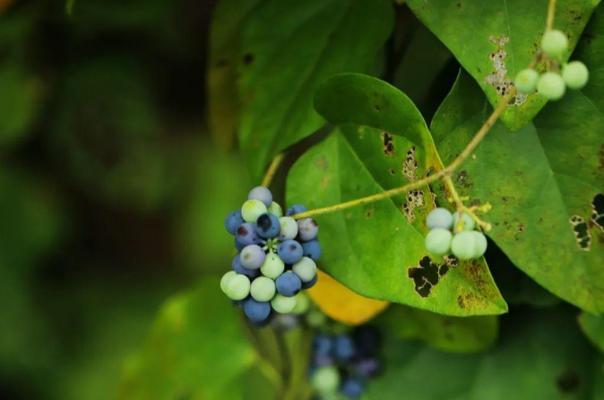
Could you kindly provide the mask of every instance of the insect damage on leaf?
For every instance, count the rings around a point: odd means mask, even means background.
[[[408,277],[414,281],[415,289],[418,294],[422,297],[427,297],[430,293],[432,289],[449,270],[449,269],[457,266],[458,262],[456,258],[452,256],[446,256],[443,263],[439,265],[433,262],[428,256],[424,256],[419,262],[419,265],[408,269]]]
[[[505,36],[496,37],[492,35],[489,39],[498,49],[489,55],[494,69],[493,73],[486,76],[485,81],[494,88],[501,97],[505,96],[514,85],[513,80],[508,77],[508,70],[505,63],[507,52],[505,49],[505,45],[509,42],[509,37]],[[514,98],[510,105],[521,106],[526,100],[528,95],[519,93]]]
[[[422,190],[416,189],[417,190],[412,190],[407,193],[406,200],[402,206],[403,213],[404,213],[408,222],[411,223],[415,220],[415,209],[423,207],[425,203],[424,198],[424,194]]]
[[[569,221],[572,226],[578,245],[581,250],[588,251],[591,249],[591,235],[589,227],[584,218],[578,215],[571,216]]]
[[[411,182],[417,180],[417,173],[418,163],[416,159],[416,149],[413,145],[407,152],[404,160],[402,166],[402,172],[403,176]]]
[[[604,194],[599,193],[594,196],[592,203],[591,223],[602,231],[604,231]]]
[[[393,139],[392,135],[387,132],[382,132],[381,137],[382,137],[384,154],[388,157],[393,156],[394,154],[394,148]]]

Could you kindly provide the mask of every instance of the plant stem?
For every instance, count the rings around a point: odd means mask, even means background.
[[[555,13],[556,5],[556,0],[549,0],[547,13],[546,26],[546,31],[551,30],[553,27]]]
[[[448,166],[434,174],[417,181],[412,182],[397,188],[392,189],[379,193],[327,207],[319,208],[300,213],[293,216],[294,219],[298,219],[310,217],[342,210],[353,207],[370,203],[392,197],[424,186],[432,183],[442,178],[448,178],[452,189],[452,196],[458,196],[453,184],[450,180],[450,176],[472,153],[487,134],[500,116],[502,115],[508,106],[510,100],[515,95],[515,91],[511,90],[510,92],[500,99],[496,107],[472,139],[458,156]]]
[[[262,180],[261,185],[265,187],[269,187],[280,165],[285,157],[285,153],[281,153],[276,156],[272,160],[267,171]]]

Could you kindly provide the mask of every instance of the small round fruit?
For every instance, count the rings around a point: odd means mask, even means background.
[[[428,215],[426,219],[427,228],[432,229],[437,228],[450,229],[453,222],[453,217],[450,211],[444,208],[434,208]]]
[[[277,278],[275,282],[278,293],[284,296],[289,297],[295,296],[301,289],[302,284],[300,279],[297,275],[290,271],[287,271]]]
[[[303,254],[303,249],[301,245],[297,241],[293,240],[286,240],[279,244],[277,251],[279,256],[285,264],[294,264],[302,258]]]
[[[251,297],[260,302],[268,302],[275,297],[276,289],[274,281],[272,279],[262,276],[253,280],[251,284],[250,291]]]
[[[520,93],[528,94],[533,93],[536,89],[539,76],[538,72],[531,68],[527,68],[519,72],[516,76],[514,83],[515,86]]]
[[[551,72],[547,72],[540,76],[537,86],[537,89],[539,93],[549,100],[557,100],[563,97],[566,89],[565,83],[563,79],[559,74]]]
[[[258,236],[265,239],[274,238],[278,236],[280,231],[280,223],[278,217],[270,213],[266,213],[259,216],[257,220],[255,229]]]
[[[451,248],[452,252],[458,259],[463,260],[468,260],[473,258],[476,252],[476,248],[475,237],[473,231],[463,231],[455,235],[451,243]]]
[[[237,275],[238,274],[234,271],[229,271],[222,276],[220,283],[220,287],[222,291],[226,294],[227,292],[228,283],[229,283],[231,279]]]
[[[269,317],[271,312],[271,308],[270,303],[266,302],[259,302],[251,298],[247,298],[243,303],[243,309],[245,314],[252,323],[257,324],[261,324],[267,321]]]
[[[472,232],[474,236],[475,246],[475,250],[474,257],[472,257],[476,259],[479,258],[483,256],[487,248],[487,240],[485,236],[482,232],[476,231],[472,231]]]
[[[232,266],[233,271],[239,274],[242,274],[246,276],[251,279],[255,278],[259,275],[259,271],[257,270],[245,268],[241,263],[240,255],[238,254],[233,258],[231,266]]]
[[[298,234],[298,226],[297,221],[290,217],[281,217],[279,220],[280,225],[280,229],[279,238],[281,240],[295,239]]]
[[[466,231],[473,230],[475,226],[475,223],[471,216],[464,212],[464,213],[455,212],[453,215],[453,228],[454,232],[458,232],[458,231],[462,230]],[[463,223],[460,223],[460,218],[461,218]]]
[[[549,30],[544,33],[541,42],[541,47],[544,52],[549,56],[553,58],[559,59],[565,54],[568,49],[568,38],[562,31],[558,30]]]
[[[241,211],[242,216],[245,221],[251,223],[256,223],[259,216],[267,212],[267,208],[265,204],[261,201],[256,199],[246,200],[243,205]]]
[[[317,273],[316,271],[317,269],[316,263],[309,257],[304,257],[292,266],[292,271],[300,278],[302,282],[308,282],[312,281],[315,277]]]
[[[287,209],[286,214],[288,216],[290,216],[304,212],[308,210],[306,207],[300,204],[297,204],[293,205]]]
[[[351,359],[355,354],[355,350],[354,343],[351,337],[347,335],[343,334],[339,335],[335,338],[334,345],[334,356],[339,360],[343,361],[347,361]]]
[[[341,393],[350,398],[356,398],[360,397],[363,392],[363,384],[361,380],[351,377],[350,377],[344,381],[340,389]]]
[[[585,64],[579,61],[572,61],[564,66],[562,70],[562,77],[567,86],[571,89],[580,89],[584,87],[587,83],[589,78],[589,72]]]
[[[297,297],[288,297],[278,294],[272,299],[271,304],[272,308],[278,313],[282,314],[286,314],[291,313],[294,309],[296,305],[297,301]]]
[[[300,240],[304,242],[309,241],[315,239],[319,231],[319,227],[315,220],[311,218],[305,218],[297,221],[298,227],[298,236]]]
[[[283,216],[283,211],[280,205],[277,203],[273,201],[268,208],[268,212],[280,218]]]
[[[436,255],[443,255],[448,253],[450,249],[451,244],[452,236],[451,232],[447,229],[441,228],[436,228],[431,230],[430,230],[425,239],[425,246],[428,252],[432,253]]]
[[[276,279],[284,272],[285,266],[283,262],[278,255],[273,253],[269,253],[265,258],[264,262],[260,269],[261,273],[266,277],[272,279]]]
[[[325,356],[329,356],[333,355],[334,347],[335,342],[333,337],[327,334],[322,333],[314,336],[312,344],[314,354],[316,354]]]
[[[380,364],[379,360],[373,357],[369,357],[367,358],[363,358],[356,361],[354,368],[356,373],[360,376],[364,378],[369,378],[373,377],[377,375],[380,369]]]
[[[253,244],[247,246],[241,250],[240,256],[240,260],[243,267],[250,269],[259,269],[264,262],[266,255],[263,249],[257,245]]]
[[[318,240],[313,240],[311,241],[302,243],[303,253],[304,256],[309,257],[315,261],[316,261],[320,258],[321,252],[321,248],[319,243]]]
[[[333,366],[325,366],[317,369],[311,378],[311,385],[318,393],[322,394],[326,394],[335,393],[339,386],[340,382],[340,378],[339,373],[337,368]]]
[[[258,244],[262,242],[262,239],[258,237],[256,233],[254,224],[250,223],[243,223],[237,228],[236,233],[236,239],[238,243],[244,246],[254,244]]]
[[[230,234],[235,235],[238,227],[242,224],[244,223],[244,221],[240,210],[236,211],[234,211],[230,213],[229,214],[226,218],[224,224],[226,229]]]
[[[317,283],[318,279],[318,275],[315,275],[310,281],[306,282],[302,282],[302,289],[306,290],[311,288]]]
[[[268,208],[272,203],[272,194],[269,189],[263,186],[257,186],[250,191],[248,195],[248,200],[258,200],[262,202]]]
[[[306,294],[302,293],[298,293],[295,297],[296,301],[295,307],[292,311],[292,313],[299,315],[307,312],[310,306],[310,300],[308,296]],[[304,284],[303,287],[304,289]]]
[[[250,281],[245,275],[237,274],[226,282],[225,289],[225,293],[230,299],[235,301],[242,300],[247,297],[250,291]]]

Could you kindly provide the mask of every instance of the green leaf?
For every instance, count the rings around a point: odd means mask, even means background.
[[[536,121],[536,125],[530,124],[513,134],[500,123],[495,126],[471,157],[454,176],[461,195],[470,197],[470,202],[489,202],[494,206],[487,217],[494,227],[488,234],[506,254],[516,266],[554,294],[588,311],[599,312],[604,310],[604,291],[600,283],[604,277],[604,259],[603,242],[597,238],[603,232],[590,220],[594,198],[602,190],[601,184],[604,180],[603,170],[598,168],[600,157],[601,133],[604,129],[604,119],[590,100],[579,92],[571,92],[561,101],[548,106]],[[432,131],[440,153],[446,162],[453,160],[485,120],[490,108],[481,95],[479,88],[463,73],[432,121]],[[589,246],[575,238],[575,228],[582,238],[586,231],[592,236]],[[578,218],[585,220],[585,230],[581,232],[582,225],[571,222]]]
[[[538,47],[544,30],[548,0],[504,0],[474,1],[470,0],[442,1],[407,0],[407,4],[421,21],[450,49],[463,67],[479,84],[493,106],[497,103],[503,92],[508,90],[516,74],[530,64]],[[563,31],[569,36],[571,47],[575,45],[591,14],[600,0],[568,0],[557,2],[555,28]],[[516,105],[508,109],[502,118],[508,127],[514,130],[518,129],[533,118],[547,102],[540,95],[516,96]]]
[[[202,398],[207,399],[242,398],[244,392],[247,388],[237,384],[239,377],[247,371],[259,361],[259,357],[243,334],[239,309],[226,300],[218,288],[218,279],[203,279],[199,288],[189,293],[177,296],[167,302],[161,311],[141,352],[129,360],[125,367],[118,398],[123,399],[152,399]]]
[[[488,352],[474,355],[458,355],[442,353],[414,343],[392,340],[386,344],[386,368],[382,377],[368,383],[365,398],[369,400],[377,399],[381,400],[400,399],[402,394],[415,400],[450,399],[476,400],[480,399],[499,400],[512,398],[516,400],[551,399],[598,399],[597,385],[604,379],[601,359],[593,354],[591,347],[583,338],[578,329],[568,329],[575,326],[573,312],[558,312],[540,311],[526,314],[515,314],[497,347]]]
[[[30,127],[36,115],[38,107],[37,101],[40,96],[40,84],[36,79],[23,72],[18,65],[6,65],[0,67],[0,86],[2,89],[0,92],[0,111],[3,115],[0,119],[0,146],[4,147],[12,145],[21,140],[27,135]]]
[[[579,323],[583,331],[588,338],[604,353],[604,317],[601,315],[594,315],[589,313],[583,312],[579,317]]]
[[[414,339],[422,341],[436,349],[451,352],[463,353],[481,351],[491,346],[497,337],[498,329],[498,318],[493,316],[463,317],[452,317],[444,316],[403,306],[393,305],[377,318],[376,322],[386,331],[398,338],[405,339]]]
[[[504,313],[507,308],[485,264],[480,261],[462,263],[454,267],[441,260],[431,262],[424,248],[425,216],[433,206],[432,193],[427,189],[410,192],[405,198],[401,196],[319,216],[322,237],[329,238],[323,242],[322,268],[346,286],[364,296],[408,305],[444,314],[464,316]],[[424,176],[427,169],[439,169],[440,165],[426,125],[413,103],[402,93],[386,83],[370,77],[353,74],[347,74],[330,79],[317,94],[316,106],[331,123],[342,124],[342,128],[302,156],[293,167],[288,178],[287,193],[288,203],[304,203],[311,208],[336,204],[399,186],[409,180],[415,180]]]
[[[391,3],[386,0],[369,2],[356,0],[321,0],[301,1],[265,0],[252,3],[239,0],[224,0],[219,5],[214,22],[213,50],[221,53],[210,55],[215,64],[210,66],[213,77],[223,74],[226,89],[232,93],[233,89],[226,80],[238,76],[238,89],[241,112],[239,116],[238,134],[241,148],[245,151],[254,177],[259,178],[270,159],[282,150],[315,132],[325,123],[312,108],[312,97],[318,83],[336,73],[348,71],[368,71],[373,65],[374,57],[390,32],[393,20]],[[220,99],[216,99],[224,105],[218,107],[224,111],[228,106]],[[220,96],[219,87],[211,92]],[[231,69],[231,72],[219,71],[219,68]],[[224,25],[232,29],[218,28]],[[222,125],[228,132],[229,126]],[[236,10],[231,13],[224,10]]]

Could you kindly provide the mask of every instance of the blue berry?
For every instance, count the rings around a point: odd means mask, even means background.
[[[256,270],[260,268],[264,262],[266,255],[263,249],[257,245],[253,244],[247,246],[241,251],[240,256],[240,260],[243,267]]]
[[[256,278],[259,274],[259,270],[255,270],[246,268],[241,264],[240,255],[238,254],[233,258],[232,263],[232,268],[236,273],[245,275],[246,276],[251,279]]]
[[[241,242],[236,238],[235,237],[234,244],[236,249],[240,252],[240,251],[247,245]]]
[[[278,293],[284,296],[289,297],[296,295],[301,289],[302,283],[299,277],[291,271],[287,271],[277,278],[276,282],[276,286]]]
[[[315,239],[318,233],[319,228],[317,224],[314,219],[310,218],[305,218],[297,221],[298,227],[298,236],[300,240],[306,242]]]
[[[256,231],[257,235],[265,239],[274,238],[278,236],[280,231],[280,225],[279,218],[274,215],[269,213],[265,213],[258,217],[256,224]]]
[[[243,309],[245,314],[250,321],[256,324],[261,324],[267,321],[270,315],[271,311],[271,305],[267,302],[259,302],[250,297],[243,302]]]
[[[257,186],[250,191],[248,195],[248,200],[258,200],[262,202],[267,207],[271,206],[272,202],[272,195],[271,191],[267,188],[263,186]]]
[[[328,335],[324,334],[318,334],[313,338],[313,342],[312,344],[313,348],[313,352],[318,355],[327,356],[331,356],[333,351],[334,346],[334,342],[332,337]]]
[[[302,289],[309,289],[313,287],[317,282],[318,278],[318,275],[315,275],[310,281],[306,282],[302,282]]]
[[[230,234],[235,235],[238,227],[242,224],[244,223],[244,221],[240,210],[238,210],[230,213],[226,218],[224,224],[226,229]]]
[[[253,244],[258,244],[262,243],[262,239],[256,234],[254,224],[250,223],[243,223],[237,228],[236,233],[236,238],[239,243],[245,245],[245,246]]]
[[[377,359],[372,357],[373,358],[364,358],[357,361],[354,368],[356,374],[364,378],[370,378],[376,376],[379,372],[380,368],[380,364]]]
[[[309,257],[315,261],[316,261],[320,258],[321,254],[321,248],[319,243],[318,240],[314,240],[302,243],[303,252],[303,256]]]
[[[351,359],[355,354],[354,342],[353,342],[352,338],[347,335],[339,335],[335,338],[334,345],[334,354],[337,359],[343,361],[347,361]]]
[[[343,382],[340,391],[346,396],[352,398],[357,398],[362,394],[363,390],[363,385],[361,381],[357,379],[353,378],[349,378]]]
[[[303,256],[303,249],[301,245],[297,241],[293,240],[286,240],[279,244],[278,249],[278,254],[285,264],[293,264],[299,261]]]
[[[304,212],[309,210],[304,206],[299,204],[295,204],[288,208],[286,212],[286,216],[290,216]]]

